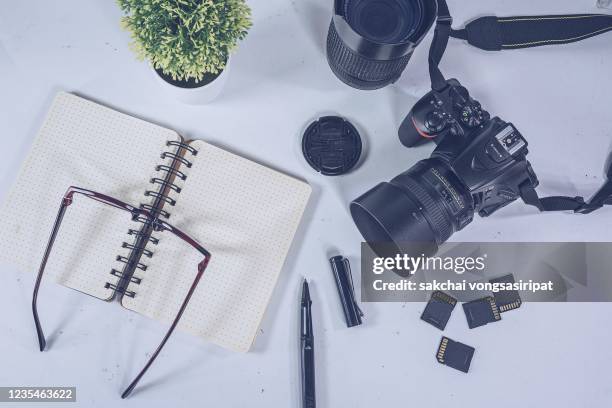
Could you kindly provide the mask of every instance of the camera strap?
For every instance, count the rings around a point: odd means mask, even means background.
[[[496,51],[572,43],[612,31],[612,14],[579,14],[503,17],[490,16],[481,17],[471,21],[464,28],[457,30],[452,29],[451,25],[453,21],[446,0],[437,0],[438,6],[438,16],[434,36],[429,53],[429,72],[431,79],[432,89],[439,91],[447,85],[439,66],[447,46],[449,37],[465,40],[472,46],[488,51]]]
[[[569,15],[551,15],[503,17],[489,16],[477,18],[466,25],[462,30],[451,30],[450,37],[466,40],[469,44],[482,50],[493,51],[572,43],[605,33],[612,30],[612,15],[604,14],[573,14]]]
[[[450,37],[466,40],[472,46],[489,51],[493,51],[572,43],[605,33],[612,30],[612,15],[606,14],[587,14],[524,16],[506,17],[486,16],[475,19],[459,30],[452,29],[452,20],[446,0],[437,0],[438,6],[437,22],[432,43],[429,52],[429,68],[432,85],[432,89],[440,91],[447,85],[445,79],[439,68],[440,63],[447,46]]]
[[[541,198],[538,195],[530,180],[526,180],[520,187],[520,193],[521,197],[525,203],[536,207],[541,211],[573,211],[577,213],[586,214],[590,213],[606,205],[612,205],[612,181],[608,180],[590,200],[586,203],[583,197],[553,196]]]
[[[438,13],[434,36],[429,52],[429,69],[433,91],[441,91],[448,85],[439,67],[450,37],[467,40],[470,45],[486,50],[495,50],[514,49],[575,42],[607,32],[612,30],[612,15],[593,14],[546,16],[510,17],[501,18],[493,16],[479,18],[472,21],[463,29],[455,30],[451,28],[452,20],[446,0],[438,0]],[[587,203],[583,197],[555,196],[539,198],[531,180],[526,180],[520,187],[520,196],[525,203],[536,207],[541,211],[573,211],[577,213],[587,214],[606,205],[612,205],[612,167],[607,175],[607,181]]]
[[[446,80],[439,68],[439,65],[446,49],[452,30],[451,26],[453,22],[446,0],[438,0],[438,9],[437,22],[435,28],[434,35],[429,52],[429,68],[431,81],[433,90],[440,91],[447,86]]]

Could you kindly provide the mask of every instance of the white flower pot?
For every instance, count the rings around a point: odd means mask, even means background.
[[[176,99],[187,104],[199,105],[208,103],[218,97],[226,83],[229,72],[231,57],[227,63],[223,71],[215,78],[211,82],[202,81],[198,83],[179,81],[172,81],[171,78],[162,77],[158,70],[153,70],[154,74],[158,81],[167,93],[172,95]]]

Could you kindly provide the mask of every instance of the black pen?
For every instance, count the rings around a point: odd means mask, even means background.
[[[312,324],[311,305],[311,300],[309,290],[308,283],[305,279],[303,283],[301,302],[301,370],[302,392],[302,408],[316,408],[315,385],[314,347],[314,340]]]

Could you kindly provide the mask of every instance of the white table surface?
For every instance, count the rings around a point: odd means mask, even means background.
[[[302,276],[312,279],[315,324],[318,402],[320,407],[518,407],[586,407],[610,405],[612,389],[608,367],[612,358],[612,306],[608,304],[524,304],[519,310],[505,315],[503,322],[470,331],[457,310],[444,333],[477,348],[469,375],[437,364],[434,353],[442,333],[419,320],[423,304],[364,304],[365,325],[346,330],[327,260],[329,254],[340,250],[358,269],[360,237],[347,212],[348,202],[381,180],[387,180],[429,154],[433,146],[409,150],[402,148],[395,135],[402,117],[429,87],[425,58],[430,37],[420,46],[398,84],[376,92],[355,91],[337,80],[327,66],[323,46],[330,17],[331,0],[252,0],[254,26],[235,56],[228,85],[221,98],[209,106],[185,106],[165,95],[145,62],[138,62],[128,48],[129,35],[119,27],[120,12],[112,0],[32,1],[0,2],[0,199],[5,197],[55,92],[69,90],[137,116],[171,127],[191,138],[203,138],[307,180],[314,186],[314,196],[251,353],[235,354],[182,333],[174,336],[130,399],[121,402],[119,395],[163,336],[166,326],[51,283],[44,285],[40,303],[51,349],[39,353],[29,303],[35,275],[2,264],[0,276],[0,386],[77,386],[78,403],[65,406],[100,407],[118,406],[137,407],[299,407],[298,296]],[[603,164],[612,146],[612,33],[574,45],[488,54],[452,40],[442,68],[462,81],[490,112],[514,123],[530,142],[530,159],[540,178],[542,194],[591,194],[602,182]],[[548,241],[609,241],[612,237],[609,209],[590,216],[539,214],[517,202],[487,219],[477,219],[453,240]],[[367,158],[361,167],[346,177],[326,178],[313,173],[300,159],[298,144],[300,133],[310,120],[326,113],[336,113],[352,119],[367,141]],[[467,2],[449,1],[457,25],[475,16],[596,12],[595,0],[474,0]]]

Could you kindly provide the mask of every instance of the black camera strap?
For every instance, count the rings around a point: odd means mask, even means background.
[[[466,25],[463,29],[451,31],[449,36],[465,40],[471,45],[484,50],[491,51],[525,48],[549,45],[565,44],[580,41],[612,30],[612,15],[604,14],[574,14],[568,15],[517,16],[511,17],[503,17],[489,16],[477,18]]]
[[[494,51],[563,44],[580,41],[612,30],[612,15],[604,14],[587,14],[502,17],[488,16],[478,18],[470,22],[463,29],[455,30],[451,28],[452,20],[446,0],[437,0],[438,6],[437,22],[429,54],[429,67],[432,84],[432,89],[439,91],[446,86],[445,79],[439,68],[440,63],[447,46],[449,37],[467,40],[470,45],[485,50]]]
[[[608,180],[590,200],[586,203],[583,197],[553,196],[541,198],[538,195],[530,180],[526,180],[520,187],[520,193],[521,197],[525,203],[536,207],[541,211],[573,211],[577,213],[586,214],[590,213],[606,205],[612,205],[612,181]]]
[[[453,21],[451,16],[449,10],[446,0],[438,0],[438,9],[437,22],[435,28],[434,35],[429,52],[429,68],[432,85],[432,90],[440,91],[447,86],[446,80],[439,68],[439,65],[446,49],[452,30],[451,26]]]

